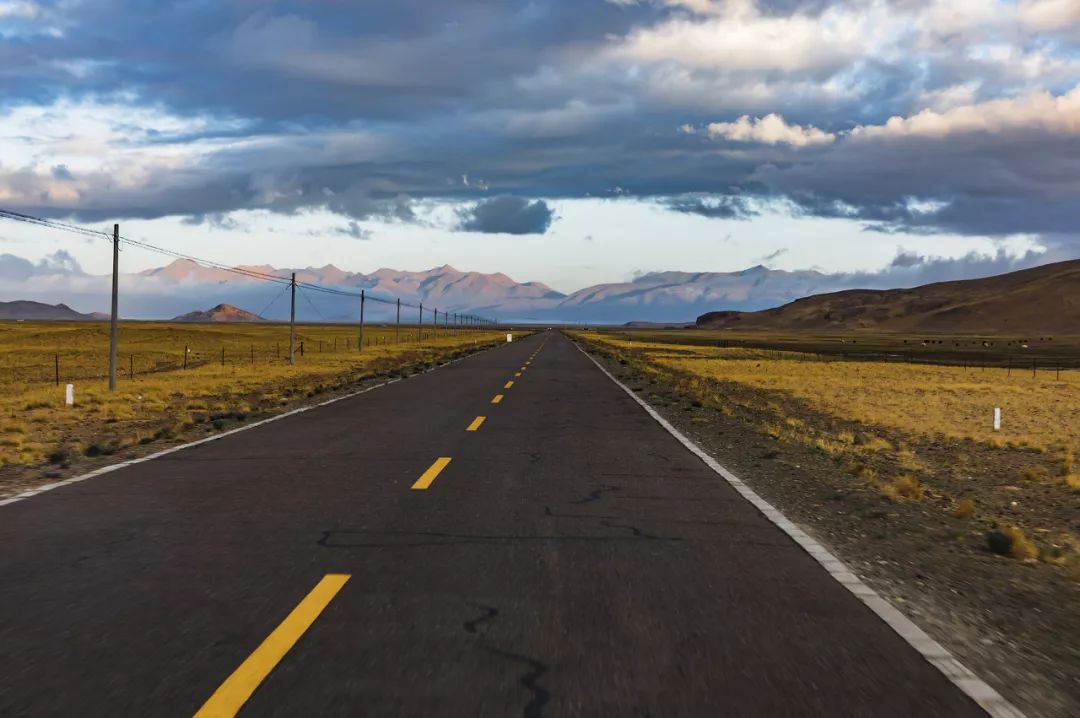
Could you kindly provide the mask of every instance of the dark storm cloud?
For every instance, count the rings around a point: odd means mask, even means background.
[[[460,226],[461,230],[487,233],[528,234],[544,234],[553,220],[553,210],[542,200],[530,201],[521,197],[509,196],[501,196],[481,201],[460,212]]]
[[[912,116],[964,82],[976,87],[962,103],[1017,96],[1033,81],[1015,74],[1023,62],[995,63],[964,49],[983,38],[966,30],[911,53],[817,46],[811,37],[769,67],[767,47],[736,59],[744,64],[708,64],[715,42],[687,59],[694,44],[670,42],[671,57],[614,56],[613,49],[632,34],[677,17],[683,28],[704,27],[717,15],[693,11],[701,3],[454,0],[369,0],[363,3],[258,3],[168,2],[155,4],[154,12],[133,12],[129,0],[72,3],[45,0],[23,16],[8,18],[0,50],[0,109],[81,99],[151,108],[191,124],[180,129],[140,129],[118,111],[114,127],[122,150],[179,146],[207,148],[185,162],[140,166],[140,181],[123,184],[115,171],[44,161],[39,171],[6,163],[0,167],[0,184],[15,209],[90,220],[187,216],[202,224],[242,208],[294,213],[321,207],[350,218],[416,222],[415,203],[425,198],[477,204],[461,222],[476,231],[543,232],[551,221],[551,209],[537,198],[623,196],[655,198],[673,211],[720,218],[752,218],[756,200],[785,200],[801,214],[861,219],[878,232],[1034,233],[1050,236],[1055,246],[1068,246],[1080,230],[1075,168],[1080,160],[1077,134],[1039,126],[936,137],[856,138],[842,134],[855,125],[881,125],[892,115]],[[678,128],[781,113],[787,122],[834,133],[836,142],[811,149],[717,138]],[[1016,52],[1042,52],[1029,65],[1046,68],[1045,88],[1061,95],[1076,82],[1074,37],[1059,30],[1050,44],[1031,34],[1015,43]],[[763,21],[810,19],[835,9],[856,17],[859,3],[825,0],[763,0],[755,5]],[[921,2],[886,4],[890,12],[918,12]],[[463,183],[462,176],[483,177],[483,185]]]
[[[728,196],[707,197],[694,195],[673,197],[664,199],[661,204],[671,210],[682,213],[695,214],[709,218],[732,219],[747,219],[758,214],[744,197]]]

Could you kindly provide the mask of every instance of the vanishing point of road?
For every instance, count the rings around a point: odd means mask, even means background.
[[[602,716],[980,716],[981,710],[777,527],[648,415],[563,335],[546,331],[373,391],[0,507],[0,716]]]

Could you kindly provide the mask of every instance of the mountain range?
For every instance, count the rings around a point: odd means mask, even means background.
[[[92,321],[108,319],[108,315],[96,313],[85,314],[76,311],[62,303],[54,305],[34,301],[19,300],[8,302],[0,302],[0,320],[25,320],[34,321],[41,320],[74,321]]]
[[[229,268],[204,266],[181,258],[165,266],[120,276],[120,316],[129,319],[162,319],[188,314],[193,308],[220,305],[242,307],[256,316],[279,321],[289,317],[288,277],[294,272],[301,284],[296,297],[297,316],[304,321],[357,321],[360,301],[353,295],[364,289],[368,298],[366,317],[371,321],[393,321],[396,313],[395,299],[445,313],[473,314],[509,322],[593,323],[614,324],[645,322],[675,325],[716,310],[738,313],[710,319],[725,324],[781,324],[813,302],[775,313],[755,315],[749,313],[783,306],[803,298],[859,288],[868,294],[836,295],[827,302],[842,302],[852,313],[854,304],[888,303],[895,287],[915,287],[923,278],[984,277],[1017,268],[1017,262],[1002,255],[975,262],[971,257],[943,263],[905,254],[882,272],[858,274],[826,273],[813,270],[782,271],[759,266],[733,272],[693,272],[671,271],[643,273],[627,281],[594,285],[566,294],[540,282],[518,282],[504,274],[464,271],[445,265],[424,271],[402,271],[385,268],[369,273],[347,271],[334,266],[291,268],[254,265]],[[28,308],[26,317],[60,314],[74,306],[84,311],[108,307],[110,277],[85,273],[71,255],[61,252],[36,264],[11,255],[0,254],[0,297],[51,303],[62,297],[67,306],[59,309]],[[875,313],[866,308],[855,322],[870,322]],[[415,307],[403,310],[402,320],[415,321]],[[1030,267],[1039,257],[1026,256],[1017,261]],[[260,277],[274,277],[277,281],[260,281]],[[838,322],[817,318],[811,322]],[[201,315],[199,321],[213,320]]]
[[[754,312],[718,311],[704,314],[697,319],[698,327],[719,329],[799,331],[866,330],[909,332],[1016,333],[1027,334],[1075,334],[1080,326],[1080,259],[1046,265],[985,278],[934,283],[909,289],[877,290],[858,289],[808,296],[779,307]]]
[[[265,285],[250,274],[288,277],[295,271],[297,281],[357,291],[362,289],[374,297],[396,298],[445,310],[497,317],[509,321],[610,321],[614,319],[656,321],[684,320],[719,306],[749,310],[778,305],[829,286],[830,275],[810,270],[789,272],[757,266],[738,272],[660,272],[643,274],[628,282],[599,284],[566,295],[540,282],[517,282],[504,274],[461,271],[447,265],[416,273],[383,268],[369,274],[345,271],[333,265],[292,269],[257,265],[235,267],[239,272],[203,266],[189,260],[178,259],[166,266],[140,272],[138,278],[159,283],[164,292],[168,287],[202,287],[215,298],[232,297],[229,302],[255,308],[251,300],[241,300],[244,291]],[[326,320],[353,320],[356,312],[355,300],[312,294],[304,301],[318,302]]]

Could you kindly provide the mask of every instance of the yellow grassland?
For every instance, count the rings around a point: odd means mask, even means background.
[[[490,331],[456,330],[424,328],[423,342],[418,341],[416,326],[402,327],[398,344],[393,327],[365,327],[365,350],[357,352],[357,327],[344,325],[298,326],[298,342],[304,342],[304,354],[293,367],[287,363],[288,325],[234,324],[123,323],[120,331],[118,392],[107,391],[108,325],[99,323],[0,323],[0,467],[32,466],[44,462],[67,463],[67,458],[102,453],[113,453],[140,444],[170,439],[279,411],[286,406],[378,373],[429,363],[474,345],[492,342],[505,335]],[[75,383],[75,407],[64,404],[64,383]],[[61,366],[61,386],[54,385],[57,355]],[[189,351],[189,369],[181,368],[186,347]]]
[[[1044,372],[1037,375],[1003,370],[885,362],[819,361],[811,354],[635,341],[590,331],[576,336],[605,350],[624,363],[631,362],[653,380],[668,383],[728,417],[745,418],[769,439],[806,446],[830,458],[847,475],[894,506],[932,502],[955,518],[1012,527],[1006,533],[1016,546],[1009,555],[1073,567],[1073,576],[1080,581],[1080,541],[1073,526],[1080,482],[1073,460],[1080,440],[1080,371]],[[1002,428],[993,430],[993,408],[1002,407]],[[1023,537],[1019,524],[1025,524],[1038,539],[1037,544]],[[732,383],[743,389],[724,392]],[[981,457],[976,463],[970,456],[978,451]]]
[[[863,423],[891,427],[916,435],[945,437],[1070,452],[1080,441],[1080,372],[1063,371],[1058,379],[1053,371],[1040,372],[1034,379],[1029,372],[1014,371],[1009,377],[1005,370],[897,363],[807,360],[805,355],[739,348],[726,348],[632,342],[600,335],[589,337],[616,348],[644,351],[651,362],[703,378],[734,382],[753,387],[779,391],[800,399],[818,411]],[[1002,429],[993,430],[993,408],[1002,408]]]

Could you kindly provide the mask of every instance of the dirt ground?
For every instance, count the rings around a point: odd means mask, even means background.
[[[1022,468],[1043,462],[1050,473],[1054,459],[1030,450],[995,448],[971,441],[932,441],[880,427],[870,427],[874,435],[911,448],[922,464],[921,473],[930,477],[921,501],[894,501],[883,495],[880,484],[859,479],[858,471],[895,472],[893,452],[865,452],[856,471],[847,460],[763,427],[775,425],[779,417],[798,417],[801,426],[818,427],[833,436],[845,431],[857,436],[869,428],[814,411],[788,395],[727,382],[712,382],[705,396],[689,378],[649,364],[644,355],[585,345],[611,372],[682,431],[796,523],[828,547],[871,586],[943,644],[961,661],[1031,716],[1080,716],[1080,579],[1075,565],[997,555],[988,550],[987,533],[1008,522],[1011,511],[1022,524],[1052,527],[1071,533],[1080,529],[1075,495],[1036,480],[1022,484],[1016,479]],[[954,514],[958,499],[970,498],[975,508],[962,519]],[[1056,538],[1048,528],[1045,535],[1030,537],[1043,546],[1044,558]]]

